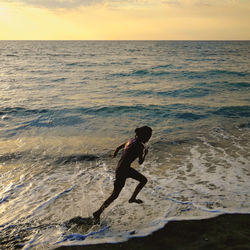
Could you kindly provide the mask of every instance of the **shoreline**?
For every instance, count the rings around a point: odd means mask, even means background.
[[[170,221],[163,228],[158,230],[147,236],[143,237],[132,238],[127,241],[120,243],[109,243],[93,245],[71,246],[61,246],[54,249],[61,250],[82,250],[80,249],[89,250],[101,250],[148,250],[155,249],[153,250],[178,249],[207,249],[244,250],[250,249],[250,214],[223,214],[213,218],[198,220]]]

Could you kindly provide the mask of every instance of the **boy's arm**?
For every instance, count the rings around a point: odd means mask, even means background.
[[[113,158],[115,158],[121,148],[122,149],[125,145],[125,143],[123,143],[123,144],[116,148],[115,153],[114,151],[113,155],[110,156]]]
[[[143,163],[148,152],[148,150],[146,147],[142,152],[142,153],[139,157],[139,163],[140,165],[143,164]]]

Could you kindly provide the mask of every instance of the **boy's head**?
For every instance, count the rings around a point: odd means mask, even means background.
[[[144,127],[136,128],[135,130],[136,136],[144,143],[148,142],[152,135],[152,130],[151,128],[147,126],[142,126]]]

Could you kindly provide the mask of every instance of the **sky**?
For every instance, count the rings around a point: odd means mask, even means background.
[[[0,40],[250,40],[250,0],[67,0],[0,0]]]

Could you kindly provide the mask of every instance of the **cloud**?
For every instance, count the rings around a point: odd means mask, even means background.
[[[100,5],[104,5],[112,7],[126,6],[130,5],[131,6],[146,6],[159,5],[161,1],[159,0],[52,0],[4,0],[4,2],[13,3],[20,3],[25,4],[30,6],[39,7],[50,9],[59,9],[76,8],[86,6],[91,6],[99,4]],[[169,2],[174,2],[177,0],[172,0]]]
[[[240,4],[244,4],[249,3],[249,0],[212,0],[164,0],[160,1],[164,4],[169,5],[178,5],[201,6],[212,6],[223,5]]]
[[[156,2],[160,3],[162,1],[158,0],[52,0],[54,1],[48,0],[5,0],[5,2],[14,3],[22,3],[30,6],[41,7],[51,9],[59,9],[74,8],[86,6],[90,6],[98,4],[106,4],[109,6],[123,6],[129,4],[137,6],[141,6]]]
[[[161,6],[161,4],[169,6],[183,7],[188,6],[197,6],[202,7],[211,6],[226,5],[245,4],[249,3],[249,0],[191,0],[5,0],[2,2],[15,3],[21,3],[30,6],[45,8],[50,9],[65,9],[76,8],[85,6],[104,5],[108,7],[120,8],[128,6],[133,7],[147,7],[149,8],[153,6]]]
[[[56,9],[63,8],[61,9],[68,8],[74,8],[83,6],[87,6],[94,5],[99,3],[103,3],[106,1],[104,0],[52,0],[54,1],[48,0],[8,0],[6,1],[11,3],[15,2],[17,3],[17,2],[29,5],[31,6],[40,7],[51,9]]]
[[[24,4],[28,6],[37,7],[54,10],[59,9],[75,9],[81,7],[86,7],[99,5],[99,6],[104,6],[109,9],[129,9],[133,8],[137,9],[158,7],[167,6],[171,8],[186,8],[191,6],[195,8],[197,7],[200,8],[212,7],[221,6],[249,5],[249,0],[188,0],[4,0],[1,2],[15,3],[19,3]]]

